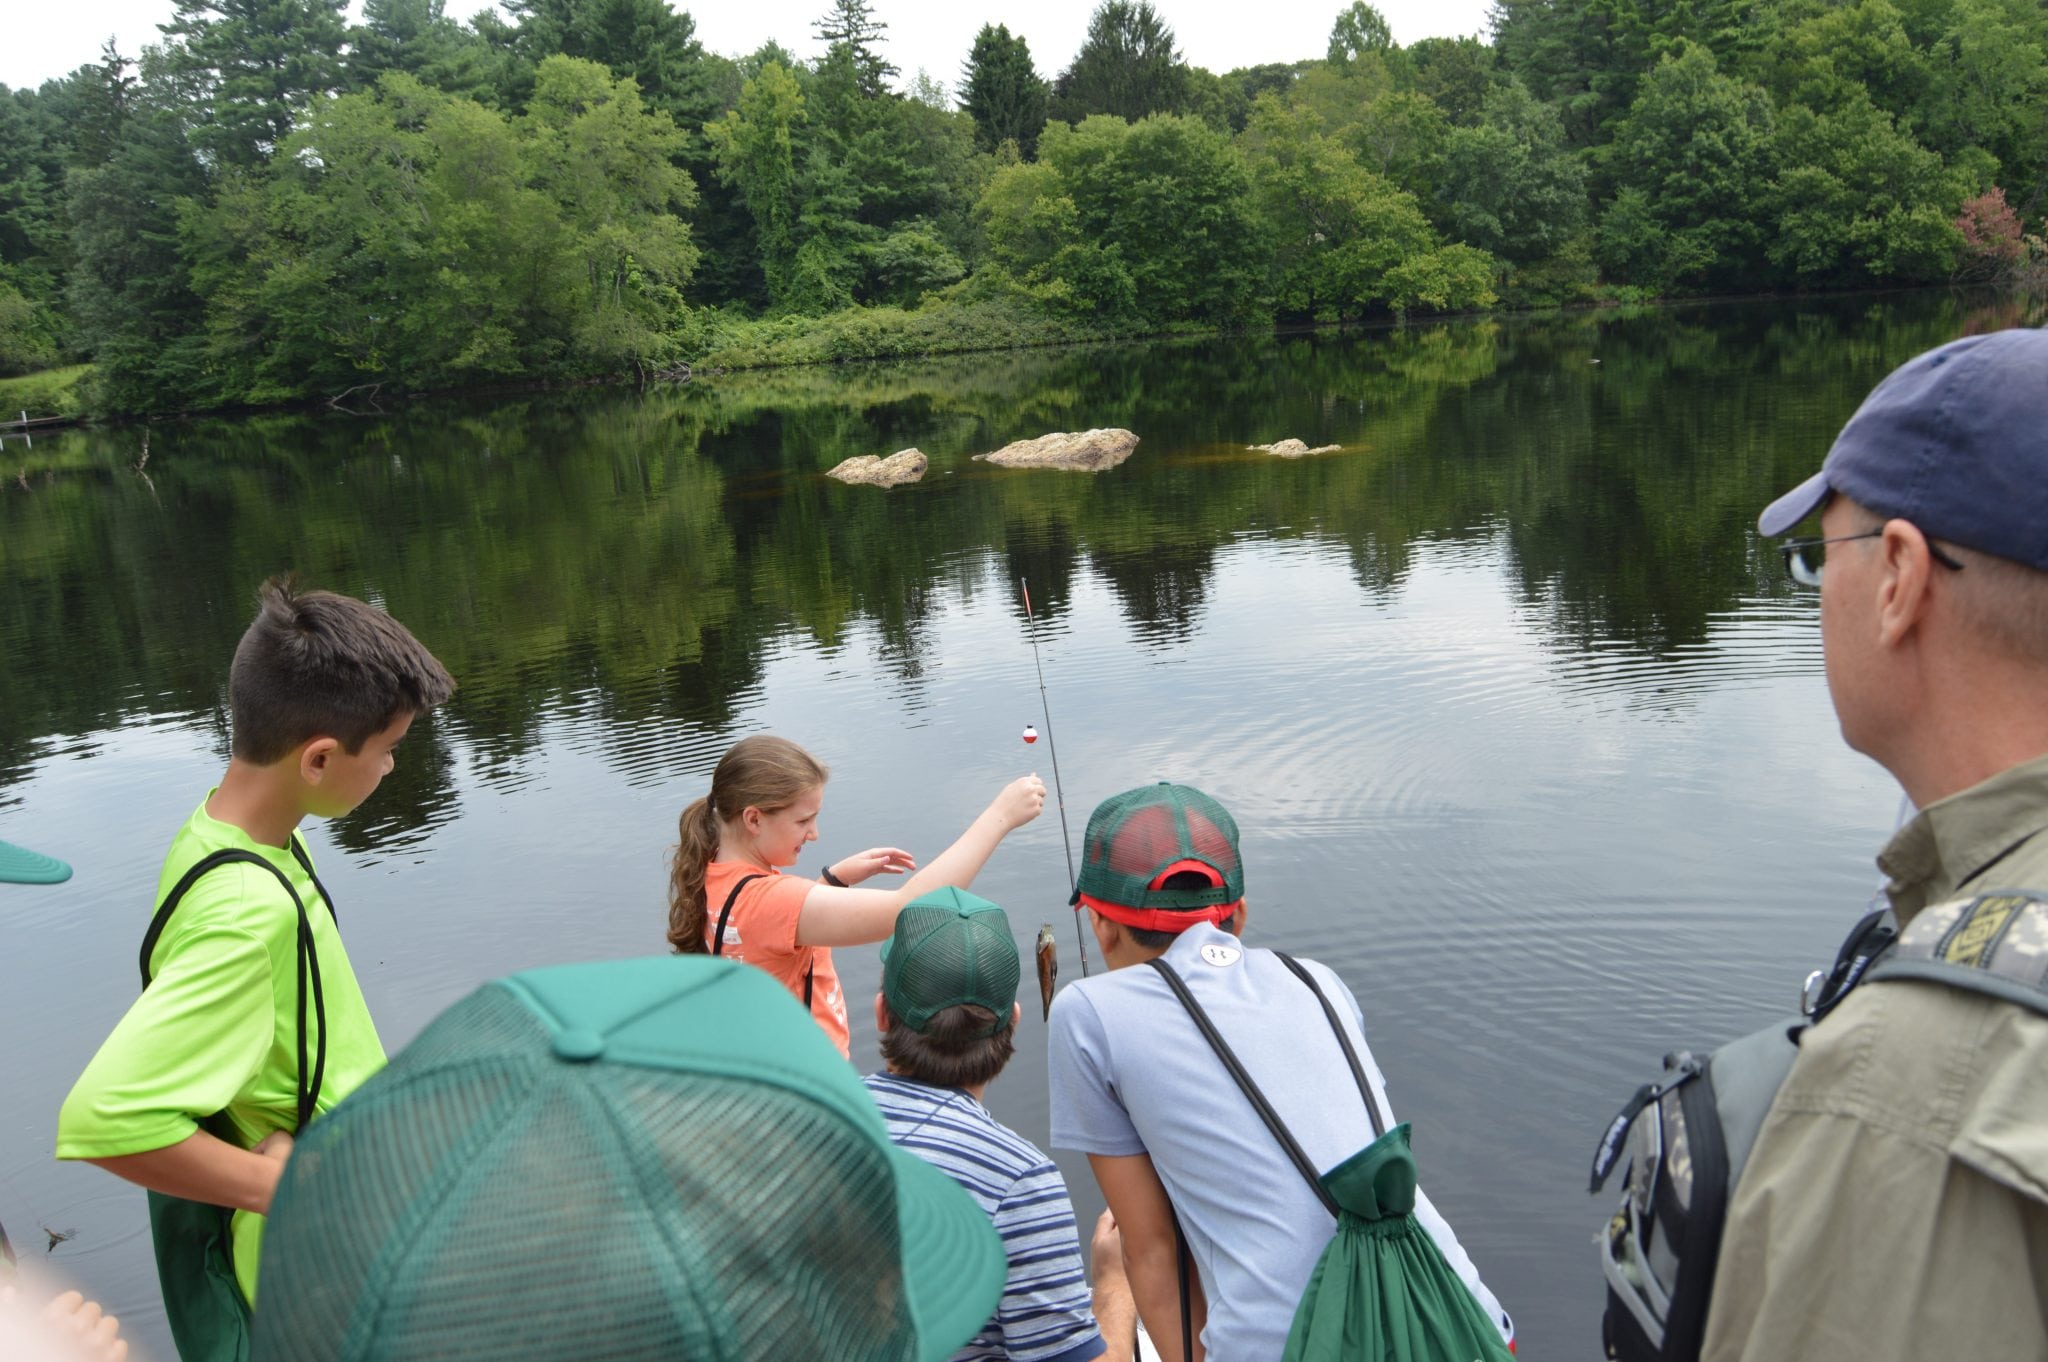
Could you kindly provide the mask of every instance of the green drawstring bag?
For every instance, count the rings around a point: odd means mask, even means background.
[[[233,1209],[149,1191],[148,1202],[152,1238],[167,1321],[181,1362],[249,1362],[252,1312],[236,1278],[232,1232]],[[284,873],[259,855],[236,848],[210,853],[186,871],[158,907],[142,942],[139,961],[143,989],[151,986],[153,954],[177,907],[198,879],[221,865],[247,863],[274,875],[293,904],[297,914],[297,1090],[295,1133],[304,1131],[317,1111],[327,1057],[327,1027],[319,966],[307,912],[298,893]],[[318,880],[298,833],[292,834],[291,849],[333,916],[332,900]],[[234,1133],[218,1114],[199,1123],[211,1133],[234,1144]],[[308,1064],[308,999],[313,1011],[313,1056]]]
[[[1416,1167],[1409,1143],[1409,1124],[1400,1124],[1321,1177],[1321,1186],[1338,1205],[1337,1230],[1309,1279],[1289,1333],[1281,1362],[1319,1362],[1338,1358],[1361,1362],[1508,1362],[1511,1353],[1477,1300],[1449,1265],[1431,1235],[1413,1216],[1417,1182]]]
[[[1299,1301],[1281,1362],[1509,1362],[1513,1353],[1471,1291],[1444,1258],[1430,1233],[1413,1218],[1417,1180],[1407,1123],[1389,1128],[1356,1052],[1334,1008],[1311,974],[1289,955],[1274,954],[1315,995],[1347,1061],[1377,1138],[1322,1176],[1178,974],[1160,957],[1145,962],[1161,975],[1275,1140],[1338,1224]],[[1180,1242],[1182,1356],[1192,1356],[1193,1335],[1189,1301],[1187,1248]]]
[[[150,1192],[148,1196],[151,1230],[168,1322],[180,1362],[249,1362],[251,1313],[237,1282],[234,1267],[230,1209]]]

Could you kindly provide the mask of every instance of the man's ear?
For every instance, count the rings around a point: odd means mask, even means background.
[[[1010,1027],[1013,1033],[1021,1021],[1022,1012],[1021,1003],[1013,1003],[1012,1013],[1010,1021]]]
[[[878,1034],[886,1034],[890,1027],[891,1015],[886,1003],[884,994],[878,989],[874,1002],[876,1030]]]
[[[1236,910],[1225,925],[1227,930],[1233,935],[1242,937],[1245,925],[1248,918],[1248,904],[1241,900]]]
[[[1895,519],[1886,523],[1880,543],[1885,569],[1880,588],[1878,618],[1881,642],[1894,647],[1908,635],[1926,610],[1933,573],[1932,556],[1924,533],[1909,521]]]
[[[317,737],[306,742],[299,750],[297,766],[300,779],[307,784],[316,786],[322,783],[335,757],[343,751],[341,743],[333,737]]]
[[[1087,909],[1092,930],[1104,959],[1119,947],[1122,939],[1121,925],[1097,913],[1092,909]]]

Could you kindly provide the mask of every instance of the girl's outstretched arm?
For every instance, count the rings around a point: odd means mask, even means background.
[[[1007,833],[1033,820],[1042,809],[1047,788],[1035,773],[1012,781],[950,847],[899,887],[893,890],[842,888],[816,883],[804,898],[797,925],[797,943],[802,946],[846,946],[881,941],[890,935],[901,908],[925,892],[944,886],[967,888]]]

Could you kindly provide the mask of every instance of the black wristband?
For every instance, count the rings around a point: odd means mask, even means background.
[[[822,882],[833,887],[845,888],[850,887],[833,873],[832,869],[828,866],[822,872],[821,876]]]

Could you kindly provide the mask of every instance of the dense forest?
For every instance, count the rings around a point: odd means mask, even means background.
[[[1072,63],[1048,79],[1021,38],[984,26],[952,87],[889,64],[886,18],[866,0],[838,0],[815,24],[824,56],[804,62],[776,43],[739,58],[704,51],[689,15],[660,0],[515,0],[463,23],[434,0],[367,0],[353,27],[344,0],[181,0],[162,40],[132,60],[109,44],[98,61],[33,91],[0,89],[0,376],[91,361],[80,401],[100,412],[146,412],[396,391],[952,350],[1056,340],[1706,293],[2028,278],[2048,269],[2048,9],[2036,0],[1496,0],[1489,39],[1427,39],[1402,48],[1365,0],[1337,14],[1324,55],[1217,74],[1188,64],[1150,0],[1103,0]]]

